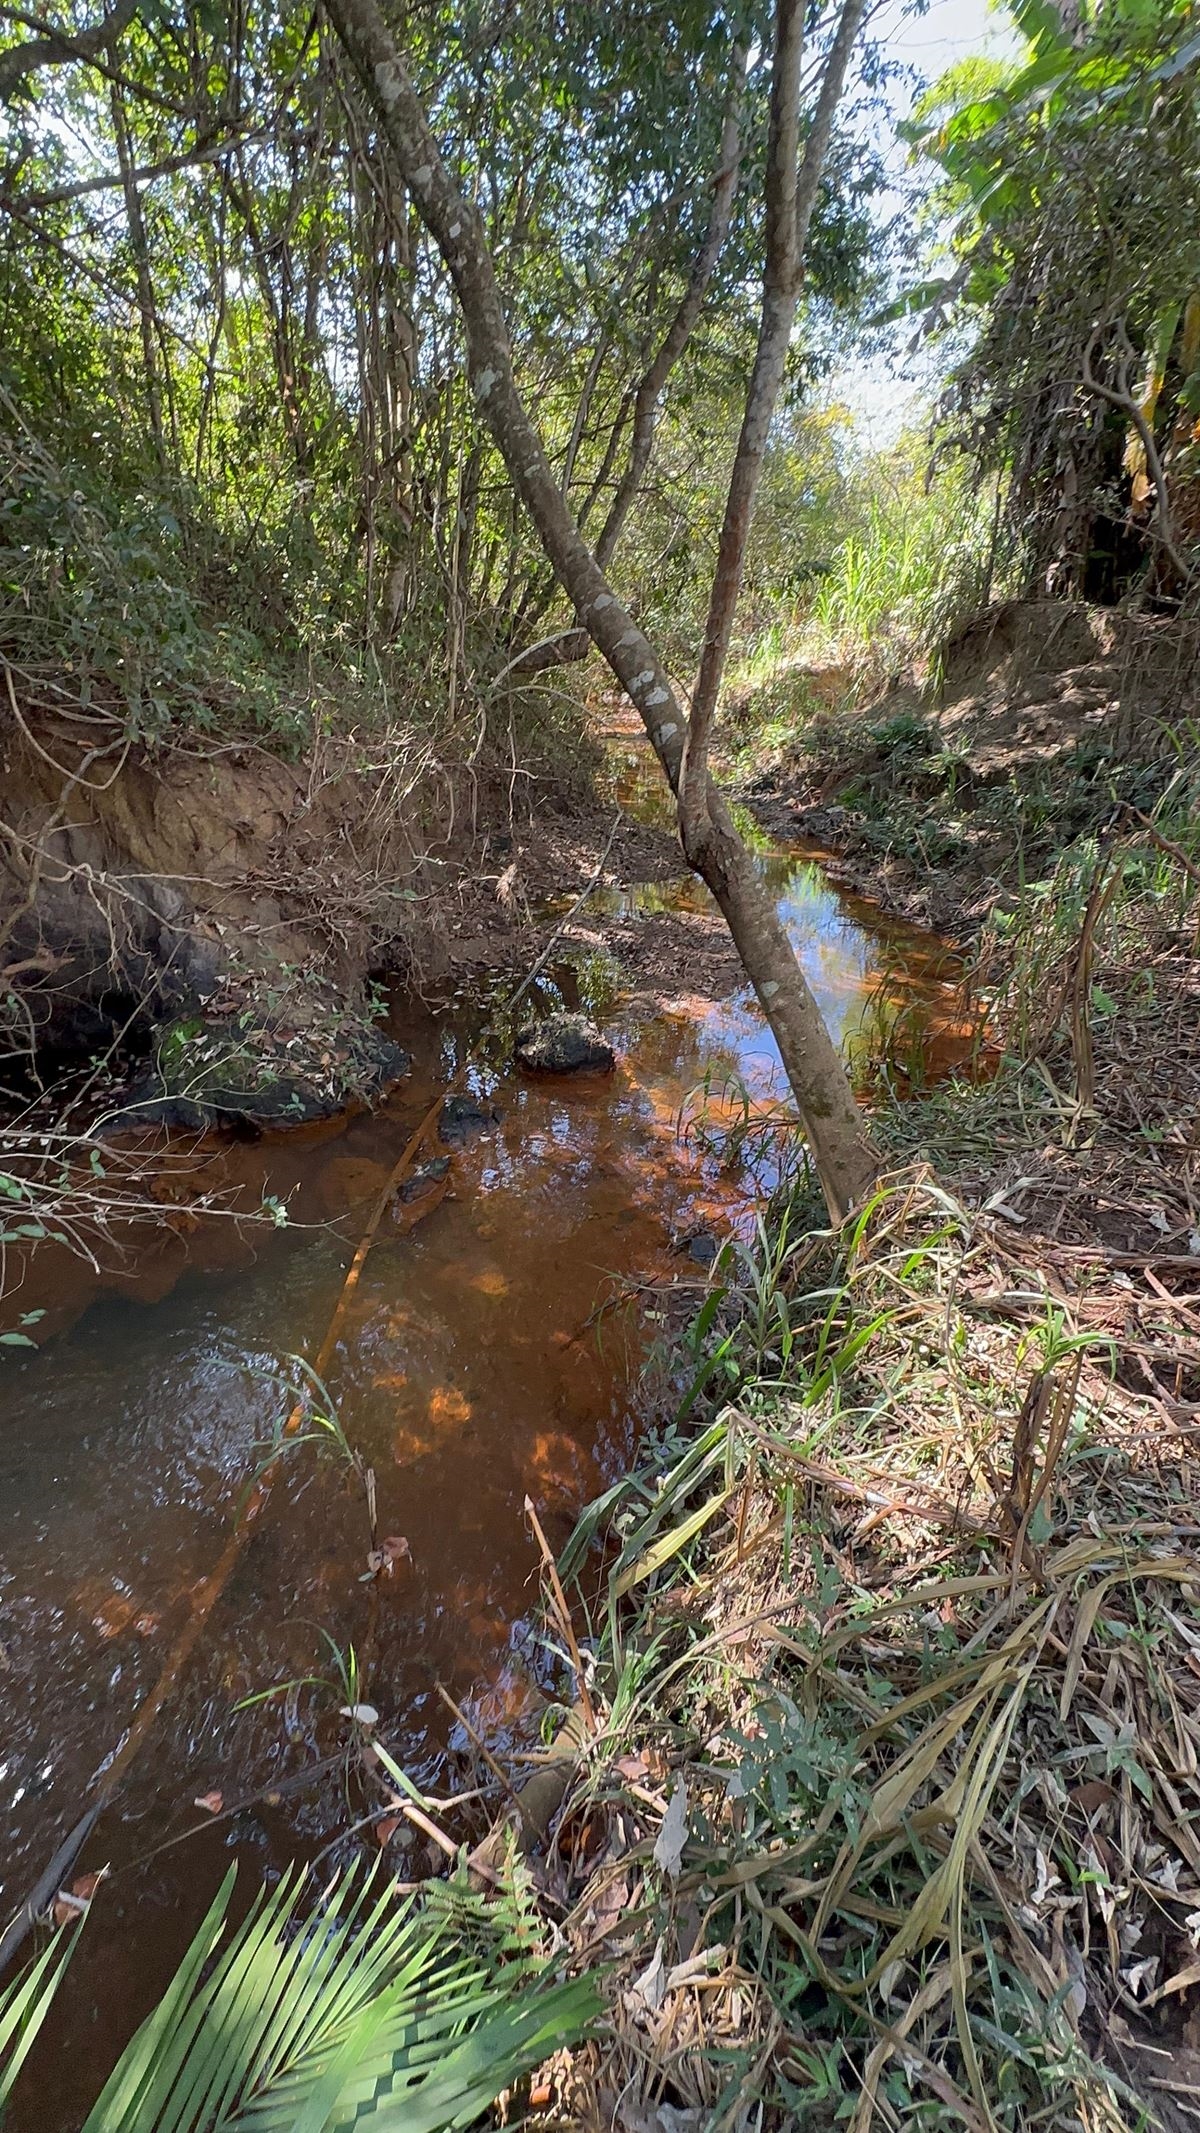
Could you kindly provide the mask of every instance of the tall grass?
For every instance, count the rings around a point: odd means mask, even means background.
[[[996,498],[994,486],[976,487],[966,467],[957,462],[926,478],[912,459],[895,459],[876,468],[876,486],[859,529],[846,538],[814,596],[810,627],[832,658],[857,666],[872,683],[890,679],[913,659],[933,656],[960,624],[985,605],[995,590],[1000,560],[996,550]]]
[[[919,1169],[882,1187],[847,1238],[822,1236],[780,1210],[751,1246],[725,1253],[693,1336],[697,1351],[719,1365],[698,1399],[580,1525],[565,1562],[576,1571],[598,1531],[610,1542],[594,1633],[607,1710],[572,1811],[592,1844],[572,1918],[590,1935],[619,1873],[620,1921],[646,1920],[632,1946],[620,1935],[620,1981],[596,2082],[637,2105],[666,2094],[705,2127],[971,2127],[991,2133],[1129,2133],[1150,2123],[1138,2064],[1106,2064],[1105,2030],[1088,2010],[1108,2005],[1112,1904],[1121,1905],[1122,1948],[1150,1944],[1163,1895],[1133,1900],[1126,1864],[1155,1829],[1170,1855],[1161,1889],[1182,1869],[1170,1801],[1191,1758],[1171,1737],[1173,1683],[1195,1630],[1194,1573],[1167,1474],[1141,1457],[1131,1408],[1112,1398],[1113,1341],[1070,1316],[1036,1279],[1017,1283],[969,1210]],[[1090,1783],[1107,1816],[1099,1844],[1071,1789]]]

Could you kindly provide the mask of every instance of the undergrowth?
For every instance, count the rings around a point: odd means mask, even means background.
[[[841,1240],[823,1230],[803,1171],[785,1177],[752,1241],[727,1243],[685,1344],[684,1394],[670,1424],[580,1524],[564,1558],[590,1638],[595,1729],[556,1832],[548,1873],[579,1960],[616,1962],[608,2036],[558,2064],[551,2123],[688,2129],[966,2126],[994,2133],[1177,2126],[1200,1967],[1200,1736],[1194,1682],[1200,1639],[1200,1563],[1189,1431],[1200,1408],[1200,1325],[1194,1315],[1194,1117],[1200,1058],[1195,1022],[1197,881],[1187,858],[1144,843],[1078,855],[1078,896],[1028,898],[1004,941],[1002,1065],[990,1079],[931,1092],[880,1117],[895,1168]],[[599,1595],[588,1566],[598,1541],[607,1549]],[[1142,987],[1139,1020],[1124,1012],[1127,985]]]
[[[925,1177],[881,1191],[836,1258],[828,1240],[804,1230],[726,1271],[717,1317],[733,1312],[737,1366],[714,1409],[680,1415],[645,1465],[583,1523],[568,1562],[602,1529],[614,1551],[593,1633],[609,1707],[559,1842],[583,1880],[571,1918],[581,1946],[624,1956],[611,2045],[574,2072],[597,2096],[596,2126],[617,2095],[691,2114],[670,2125],[1118,2126],[1145,2122],[1133,2070],[1110,2038],[1136,2020],[1157,2037],[1162,1986],[1190,1959],[1196,1845],[1178,1816],[1199,1806],[1187,1680],[1200,1606],[1187,1469],[1158,1464],[1112,1399],[1112,1354],[1035,1284],[1004,1320],[994,1309],[992,1252],[982,1225]]]

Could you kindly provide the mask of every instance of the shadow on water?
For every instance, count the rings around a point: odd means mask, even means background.
[[[521,1506],[528,1493],[557,1546],[583,1504],[626,1466],[635,1437],[670,1391],[639,1380],[653,1334],[652,1288],[703,1281],[679,1240],[747,1219],[750,1186],[677,1128],[698,1085],[744,1085],[752,1105],[781,1095],[777,1057],[748,992],[726,1000],[657,1010],[638,1000],[600,999],[621,1055],[613,1076],[564,1083],[523,1078],[500,1058],[471,1069],[471,1092],[501,1114],[484,1134],[453,1153],[449,1196],[415,1229],[383,1229],[366,1267],[330,1376],[345,1434],[377,1476],[379,1534],[404,1536],[411,1554],[386,1581],[364,1584],[368,1538],[361,1488],[343,1466],[303,1445],[288,1454],[265,1516],[208,1626],[195,1660],[82,1863],[114,1870],[89,1922],[53,2046],[39,2052],[37,2100],[12,2116],[13,2133],[71,2125],[123,2039],[160,1989],[232,1854],[243,1860],[245,1891],[293,1855],[320,1853],[364,1808],[336,1767],[291,1791],[290,1780],[337,1751],[341,1694],[306,1687],[239,1710],[242,1698],[329,1667],[319,1631],[370,1658],[365,1693],[381,1710],[389,1744],[420,1784],[443,1783],[449,1722],[439,1682],[500,1742],[554,1687],[554,1668],[531,1626],[539,1575]],[[36,1265],[21,1302],[46,1301],[65,1329],[42,1350],[5,1352],[0,1440],[0,1805],[4,1818],[0,1916],[23,1895],[80,1811],[90,1784],[155,1680],[196,1585],[218,1556],[240,1493],[288,1403],[288,1357],[316,1351],[368,1206],[436,1090],[451,1078],[485,1010],[436,1019],[398,1009],[395,1032],[414,1054],[414,1075],[382,1109],[319,1141],[204,1145],[193,1154],[254,1199],[269,1191],[288,1202],[292,1227],[248,1237],[230,1222],[148,1239],[100,1293],[77,1261],[50,1263],[36,1300]],[[941,944],[890,927],[832,889],[812,859],[765,851],[760,860],[831,1028],[863,1063],[905,1012],[936,1032],[956,990]],[[193,1801],[213,1791],[257,1803],[175,1849],[156,1849],[198,1819]],[[677,908],[705,892],[691,881],[613,894]],[[415,1831],[399,1870],[428,1871]],[[604,1310],[623,1288],[636,1307]],[[601,967],[584,984],[612,984]]]

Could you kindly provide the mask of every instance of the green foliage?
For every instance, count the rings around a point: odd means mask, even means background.
[[[556,592],[466,387],[464,343],[436,252],[382,164],[330,31],[318,14],[164,0],[122,32],[115,79],[87,66],[40,67],[0,111],[7,213],[0,234],[0,636],[31,690],[51,676],[150,739],[172,725],[295,741],[332,716],[359,725],[397,697],[413,723],[453,719],[476,683],[544,629]],[[752,47],[745,115],[745,178],[701,328],[673,388],[713,489],[753,345],[770,41],[763,5],[733,17],[645,0],[615,16],[597,0],[563,13],[533,2],[503,22],[475,0],[465,10],[417,9],[406,22],[407,54],[440,140],[483,206],[512,328],[517,368],[572,503],[594,538],[626,446],[631,396],[685,288],[705,222],[735,35]],[[807,332],[797,371],[813,375],[872,280],[868,203],[880,180],[876,157],[838,142],[819,198],[807,274]],[[693,585],[709,551],[673,533],[661,570],[643,539],[634,582]],[[93,22],[86,0],[67,0],[59,15],[68,35]]]
[[[952,458],[939,466],[915,440],[907,440],[863,469],[864,496],[856,529],[845,538],[815,594],[811,617],[839,658],[853,661],[870,682],[890,679],[913,659],[935,657],[953,632],[982,607],[1002,582],[995,545],[995,483],[977,480],[963,459]]]
[[[598,1993],[591,1979],[559,1984],[532,1951],[529,1915],[517,1889],[502,1890],[500,1904],[486,1910],[464,1887],[450,1886],[421,1907],[401,1902],[371,1875],[351,1871],[316,1901],[304,1872],[291,1872],[272,1890],[260,1889],[242,1923],[230,1931],[227,1922],[236,1869],[232,1868],[159,2004],[129,2043],[87,2118],[83,2133],[233,2133],[234,2128],[312,2133],[369,2121],[402,2133],[433,2133],[472,2122],[500,2092],[583,2031],[598,2011]],[[0,1999],[0,2107],[51,2003],[71,1950],[59,1936]]]
[[[1028,42],[1023,60],[1004,68],[952,70],[918,106],[910,133],[916,147],[941,173],[935,204],[952,219],[951,255],[941,276],[910,292],[909,306],[929,311],[931,325],[971,333],[971,347],[956,372],[951,400],[962,439],[980,465],[1013,472],[1012,515],[1029,545],[1033,581],[1109,599],[1140,573],[1157,589],[1177,589],[1182,563],[1169,521],[1175,511],[1191,525],[1190,499],[1199,470],[1188,411],[1200,388],[1200,319],[1193,302],[1200,283],[1200,43],[1187,0],[1095,0],[1081,12],[1078,36],[1069,36],[1056,8],[1027,0],[1013,10]],[[1168,496],[1165,516],[1133,417],[1139,409],[1156,433]]]
[[[55,1934],[28,1968],[18,1973],[0,1992],[0,2122],[21,2069],[52,2006],[53,2001],[74,1945],[74,1934],[69,1938],[61,1931]]]

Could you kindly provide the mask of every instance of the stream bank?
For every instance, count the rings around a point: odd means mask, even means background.
[[[1049,1770],[1109,1788],[1044,1828],[1021,1792],[1078,1623],[1077,1584],[1144,1550],[1140,1600],[1161,1623],[1163,1547],[1187,1564],[1168,1603],[1192,1611],[1187,1428],[1200,1385],[1179,1349],[1186,1169],[1118,1174],[1084,1200],[1076,1119],[1035,1079],[996,1078],[879,1111],[898,1173],[843,1260],[815,1230],[778,1121],[778,1062],[693,884],[663,867],[656,881],[605,883],[538,986],[536,1010],[583,1010],[615,1045],[611,1074],[522,1075],[503,1021],[475,1053],[426,1210],[396,1209],[369,1258],[328,1377],[341,1432],[373,1477],[375,1520],[331,1435],[287,1453],[268,1509],[140,1758],[79,1864],[102,1881],[58,2015],[12,2116],[17,2133],[62,2133],[177,1959],[231,1856],[246,1892],[296,1856],[335,1865],[380,1848],[403,1881],[442,1871],[442,1849],[395,1810],[342,1706],[369,1699],[385,1741],[453,1850],[502,1812],[504,1795],[474,1741],[517,1783],[540,1751],[542,1718],[575,1697],[575,1673],[545,1636],[526,1495],[557,1552],[590,1502],[583,1542],[606,1537],[611,1603],[589,1615],[597,1560],[576,1542],[573,1608],[601,1697],[626,1656],[644,1667],[636,1702],[581,1762],[537,1873],[548,1913],[582,1963],[616,1963],[611,2041],[561,2061],[537,2090],[551,2125],[662,2130],[660,2106],[702,2124],[718,2065],[786,2124],[786,2097],[822,2077],[842,2101],[881,2075],[816,1979],[884,1952],[889,1921],[916,1911],[940,1842],[936,1812],[923,1821],[920,1855],[885,1845],[852,1887],[814,1852],[814,1897],[846,1907],[803,1971],[789,1952],[811,1923],[786,1862],[831,1800],[861,1818],[904,1760],[963,1730],[952,1684],[1004,1657],[1015,1603],[1022,1691],[1000,1775],[1003,1829],[983,1829],[987,1857],[1015,1844],[1025,1941],[988,1913],[1002,1994],[1062,1990],[1040,1855],[1117,1841],[1142,1793],[1111,1774],[1096,1735],[1113,1666],[1084,1664]],[[433,1012],[399,987],[381,1025],[412,1066],[381,1106],[289,1132],[207,1136],[175,1149],[186,1216],[191,1166],[220,1162],[221,1189],[287,1208],[281,1230],[189,1219],[141,1240],[96,1285],[64,1261],[56,1339],[3,1357],[4,1675],[18,1719],[5,1750],[6,1904],[21,1895],[79,1809],[162,1664],[326,1324],[368,1207],[421,1116],[492,1020],[483,964]],[[964,1039],[960,974],[943,947],[838,892],[811,853],[765,846],[759,856],[827,1016],[868,1082],[894,1090],[897,1032],[926,1052]],[[1160,1151],[1178,1152],[1181,1012],[1194,985],[1186,899],[1157,920],[1163,1082],[1152,1121]],[[878,2021],[904,2020],[944,2087],[965,2082],[950,1998],[923,1999],[920,1973],[902,2010],[878,1998]],[[1136,1153],[1117,1021],[1098,1024],[1094,1063],[1106,1161]],[[613,782],[643,839],[656,801],[633,734],[608,713]],[[556,925],[567,890],[530,860],[525,940]],[[1176,1962],[1160,1904],[1127,1913],[1135,1960]],[[1190,1800],[1187,1755],[1136,1735],[1139,1766]],[[1123,2002],[1129,2067],[1179,2034]],[[653,1862],[669,1801],[682,1783],[687,1811],[676,1878]],[[864,1706],[914,1697],[910,1721],[861,1736]],[[763,1898],[773,1935],[754,1943],[755,1904],[721,1908],[722,1878]],[[1087,2027],[1053,2035],[1072,2109],[1079,2042]],[[1151,1693],[1179,1702],[1187,1682],[1172,1645]],[[1116,1601],[1081,1619],[1118,1644],[1130,1626]],[[1113,967],[1106,936],[1096,978],[1117,997],[1138,969]],[[1026,1411],[1029,1453],[1008,1488],[1014,1429]],[[1122,1725],[1136,1721],[1138,1683],[1119,1679]],[[1020,1537],[1038,1489],[1051,1528]],[[1005,2013],[973,1971],[983,2021]],[[762,1240],[754,1220],[780,1179]]]
[[[1200,698],[1200,631],[1193,619],[1070,602],[1025,600],[1001,603],[947,642],[936,661],[873,695],[846,669],[783,672],[773,688],[792,707],[788,741],[772,762],[755,761],[755,734],[766,713],[757,697],[742,706],[748,737],[739,765],[744,803],[765,832],[779,841],[809,841],[829,855],[831,878],[898,918],[937,930],[962,948],[972,945],[992,910],[1011,911],[1023,885],[1052,870],[1057,854],[1074,838],[1102,832],[1124,808],[1151,810],[1186,765]]]
[[[344,1753],[349,1653],[393,1755],[435,1802],[462,1787],[474,1750],[441,1698],[444,1689],[496,1754],[528,1752],[544,1705],[570,1690],[538,1627],[535,1550],[521,1509],[527,1494],[556,1549],[586,1503],[628,1471],[642,1433],[667,1419],[681,1387],[669,1340],[706,1292],[723,1238],[751,1234],[758,1197],[778,1173],[779,1061],[745,990],[712,982],[718,936],[692,885],[662,868],[657,883],[609,883],[570,927],[533,1007],[586,1011],[617,1050],[611,1074],[527,1075],[511,1062],[513,1031],[500,1022],[475,1056],[439,1150],[437,1192],[386,1217],[329,1373],[340,1431],[373,1476],[374,1528],[353,1470],[309,1441],[288,1452],[266,1514],[155,1732],[80,1864],[110,1868],[69,1985],[53,2057],[38,2053],[39,2128],[67,2126],[94,2074],[152,2000],[229,1856],[241,1859],[249,1886],[293,1856],[351,1855],[362,1780]],[[6,1910],[38,1874],[153,1682],[303,1375],[295,1357],[314,1352],[370,1204],[435,1093],[455,1081],[506,987],[472,960],[468,978],[433,1010],[397,986],[379,1026],[410,1066],[381,1104],[290,1129],[142,1132],[155,1202],[93,1269],[55,1243],[32,1243],[9,1302],[42,1347],[7,1351],[0,1484],[6,1527],[0,1613],[13,1726],[4,1748]],[[761,858],[832,1026],[867,1073],[897,1021],[935,1032],[960,998],[938,943],[888,926],[826,888],[812,859],[765,850]],[[504,856],[516,917],[483,885],[523,952],[553,929],[566,866],[542,854],[525,868],[520,844]],[[698,945],[652,984],[639,943],[664,931]],[[397,1870],[420,1877],[437,1863],[408,1823],[391,1833]],[[629,796],[628,849],[665,844]],[[246,1809],[207,1827],[192,1803],[217,1796]],[[395,1543],[385,1578],[369,1571],[374,1532]],[[237,1207],[282,1209],[285,1226],[238,1221]],[[474,1810],[445,1809],[452,1838],[471,1830]]]

